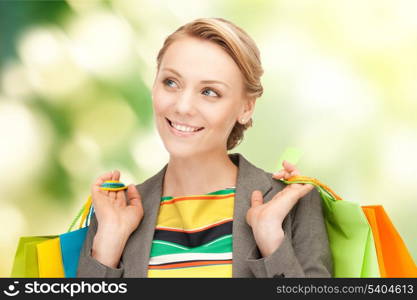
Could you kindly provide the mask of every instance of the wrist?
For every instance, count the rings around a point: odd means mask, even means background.
[[[283,230],[281,230],[268,237],[268,242],[265,242],[260,245],[258,243],[258,248],[262,257],[264,257],[264,258],[269,256],[279,248],[283,241],[285,237],[285,234]]]
[[[122,226],[125,224],[116,225],[112,223],[98,223],[97,234],[99,234],[103,236],[111,236],[123,238],[128,238],[132,232]]]
[[[97,231],[93,241],[92,249],[91,253],[92,257],[99,261],[101,263],[105,265],[113,268],[117,268],[126,244],[128,238],[125,234],[121,233],[117,233],[113,231]]]

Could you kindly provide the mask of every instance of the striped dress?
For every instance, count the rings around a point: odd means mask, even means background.
[[[235,186],[202,195],[172,197],[170,196],[162,197],[158,214],[156,226],[152,244],[148,269],[148,277],[232,277],[232,233]]]

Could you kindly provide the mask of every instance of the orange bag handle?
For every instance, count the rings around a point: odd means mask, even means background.
[[[318,186],[324,189],[325,190],[337,200],[342,200],[342,198],[338,195],[331,189],[326,185],[319,181],[318,179],[306,176],[297,175],[291,177],[286,180],[283,180],[284,182],[289,183],[310,183],[316,186]]]

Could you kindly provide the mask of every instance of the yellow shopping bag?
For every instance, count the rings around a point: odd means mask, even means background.
[[[61,250],[60,241],[59,237],[47,240],[36,245],[37,248],[38,262],[39,278],[64,278],[64,270],[62,262]]]

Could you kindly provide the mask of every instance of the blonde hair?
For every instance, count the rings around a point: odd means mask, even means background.
[[[233,23],[222,18],[199,18],[180,27],[166,38],[163,45],[158,54],[157,59],[157,69],[159,69],[162,58],[168,47],[177,39],[186,35],[211,41],[222,47],[228,53],[238,66],[243,76],[243,80],[245,91],[247,96],[255,99],[262,96],[263,88],[259,78],[263,75],[263,70],[260,59],[260,53],[255,43],[247,33]],[[243,132],[254,124],[252,118],[244,124],[236,122],[227,140],[227,150],[231,150],[243,140]]]

